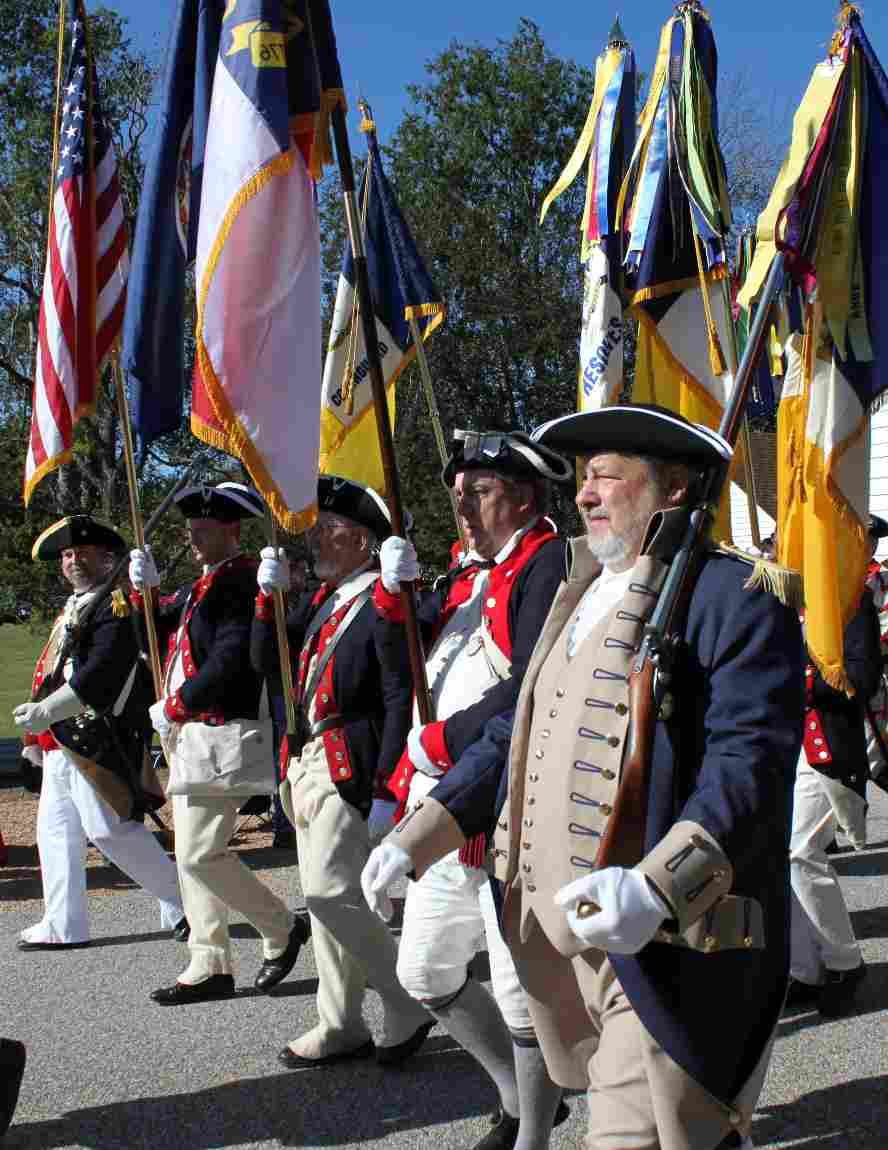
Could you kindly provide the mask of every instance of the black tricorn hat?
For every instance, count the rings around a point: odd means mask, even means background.
[[[454,429],[450,454],[442,473],[442,480],[446,487],[453,487],[457,473],[473,469],[489,470],[518,479],[532,479],[545,478],[557,483],[572,483],[574,479],[574,467],[554,451],[535,442],[524,432],[484,431],[478,432]]]
[[[532,437],[535,442],[548,444],[571,456],[589,456],[604,452],[640,455],[681,462],[697,467],[707,467],[729,461],[734,453],[731,446],[717,433],[702,425],[692,423],[677,413],[655,405],[627,404],[606,407],[592,411],[575,413],[552,420],[534,430]]]
[[[318,508],[351,520],[369,529],[381,541],[391,534],[391,519],[387,504],[374,489],[349,479],[333,475],[320,475],[318,479]]]
[[[888,536],[888,521],[878,515],[870,514],[868,525],[868,534],[873,539],[880,539]]]
[[[240,483],[225,481],[215,486],[205,485],[186,487],[175,499],[175,503],[184,516],[189,519],[209,518],[228,523],[252,516],[261,516],[265,514],[265,505],[260,495],[252,488]]]
[[[32,548],[32,560],[47,560],[57,558],[64,550],[77,546],[90,545],[101,546],[112,552],[122,552],[128,547],[122,536],[113,528],[95,520],[91,516],[83,514],[64,517],[44,530],[35,541]]]

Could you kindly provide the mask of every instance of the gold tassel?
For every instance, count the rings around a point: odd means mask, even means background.
[[[784,605],[796,611],[801,611],[804,606],[804,591],[801,573],[759,556],[753,556],[729,544],[721,543],[718,550],[752,564],[753,571],[743,585],[746,590],[760,589],[773,595]]]
[[[695,255],[697,260],[699,281],[707,329],[709,347],[710,365],[714,376],[721,377],[727,370],[727,365],[712,311],[701,243],[698,237],[694,234]]]
[[[131,611],[129,600],[125,594],[121,589],[115,589],[111,594],[112,611],[113,615],[118,618],[126,617],[130,615]]]

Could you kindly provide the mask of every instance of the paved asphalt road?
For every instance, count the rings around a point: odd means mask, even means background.
[[[0,1033],[25,1039],[30,1060],[16,1117],[3,1150],[134,1150],[205,1150],[272,1147],[467,1150],[484,1134],[494,1094],[467,1057],[438,1029],[405,1071],[383,1072],[367,1061],[325,1070],[289,1072],[278,1066],[275,1056],[285,1042],[313,1023],[315,979],[311,946],[306,947],[293,974],[273,998],[254,994],[250,984],[261,959],[254,931],[241,921],[233,925],[240,993],[228,1002],[162,1009],[148,1000],[149,989],[172,982],[185,963],[185,948],[158,931],[152,900],[109,875],[115,893],[90,895],[94,944],[90,949],[57,955],[18,953],[13,946],[19,929],[38,918],[38,902],[9,900],[0,905]],[[806,1150],[880,1150],[888,1145],[888,1049],[884,1010],[888,997],[888,797],[874,791],[870,822],[870,850],[837,858],[853,919],[870,971],[853,1017],[826,1023],[813,1013],[795,1012],[781,1021],[773,1064],[753,1131],[756,1147],[802,1147]],[[294,908],[302,905],[295,866],[266,869],[272,852],[260,849],[245,857]],[[581,1148],[586,1100],[575,1096],[570,1120],[552,1137],[553,1150]],[[368,1018],[374,1027],[380,1022],[374,994],[368,994]]]

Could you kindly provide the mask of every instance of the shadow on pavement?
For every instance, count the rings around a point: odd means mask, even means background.
[[[859,941],[869,939],[881,939],[888,938],[888,907],[882,906],[851,911],[850,914],[855,936]]]
[[[37,1150],[81,1146],[97,1150],[154,1150],[163,1145],[181,1150],[219,1150],[228,1146],[268,1143],[289,1147],[333,1147],[375,1140],[488,1114],[495,1104],[494,1093],[472,1059],[446,1039],[432,1039],[404,1070],[383,1072],[371,1061],[280,1074],[228,1083],[189,1094],[140,1099],[72,1111],[55,1120],[12,1125],[6,1137],[3,1150]],[[434,1087],[446,1075],[447,1091]]]
[[[9,846],[9,864],[0,870],[0,900],[8,901],[42,900],[42,886],[37,847]],[[137,884],[113,864],[107,862],[97,865],[91,865],[86,868],[87,892],[124,892],[139,889]]]
[[[858,853],[834,855],[831,860],[836,871],[841,877],[872,877],[888,875],[888,851],[873,852],[869,847],[866,851]]]
[[[841,1083],[803,1095],[792,1102],[761,1107],[757,1113],[752,1132],[752,1140],[756,1146],[767,1146],[782,1142],[801,1145],[806,1150],[874,1150],[885,1145],[885,1132],[888,1128],[888,1075]]]

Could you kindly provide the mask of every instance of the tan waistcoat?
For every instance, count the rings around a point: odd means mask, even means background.
[[[525,942],[536,919],[557,951],[570,958],[587,948],[570,930],[564,913],[552,900],[557,889],[594,869],[598,846],[614,802],[628,729],[628,676],[633,656],[641,641],[644,625],[653,610],[666,569],[659,560],[643,555],[635,565],[627,591],[585,639],[571,659],[567,654],[569,624],[584,592],[601,569],[584,546],[576,547],[569,581],[562,585],[546,621],[523,682],[511,744],[508,797],[493,838],[494,868],[497,878],[510,885],[510,897],[521,896],[521,939]]]

